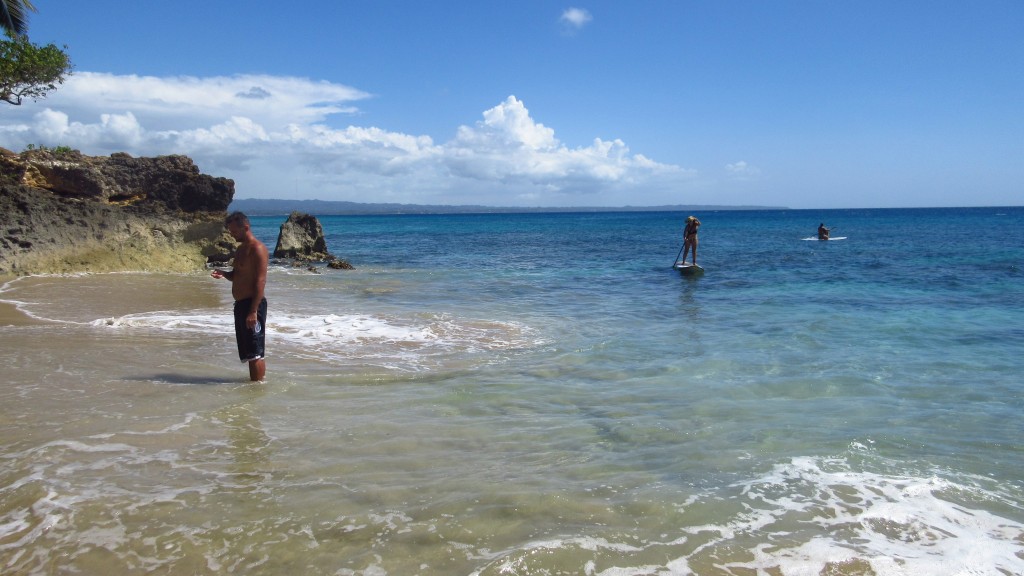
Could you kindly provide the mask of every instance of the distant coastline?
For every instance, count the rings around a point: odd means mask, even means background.
[[[430,205],[387,203],[362,203],[346,201],[268,199],[253,199],[234,199],[229,206],[229,211],[241,211],[253,216],[268,216],[287,215],[294,211],[298,211],[320,216],[331,215],[459,214],[528,213],[629,212],[664,211],[706,211],[741,210],[785,210],[789,208],[780,206],[679,205],[603,207],[495,207],[475,205]]]

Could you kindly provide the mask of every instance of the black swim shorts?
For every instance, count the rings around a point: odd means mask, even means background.
[[[234,312],[236,339],[240,361],[244,363],[263,359],[265,350],[265,324],[267,309],[267,302],[265,298],[261,300],[257,313],[257,323],[254,330],[250,330],[246,325],[246,319],[251,310],[251,298],[234,302]]]

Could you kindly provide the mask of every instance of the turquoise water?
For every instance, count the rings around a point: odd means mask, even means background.
[[[0,295],[48,325],[4,329],[0,342],[10,381],[4,389],[3,456],[12,469],[0,487],[0,563],[20,573],[59,573],[43,556],[65,558],[62,567],[117,572],[371,574],[878,574],[1024,574],[1024,306],[1024,208],[703,212],[698,260],[707,273],[693,278],[673,271],[685,213],[321,216],[330,251],[354,264],[352,272],[275,266],[269,275],[268,382],[251,386],[233,355],[227,286],[203,276],[140,275],[12,280]],[[52,340],[64,334],[89,336],[77,360],[63,359]],[[256,234],[273,249],[282,217],[253,219]],[[48,417],[26,430],[19,415],[41,404]],[[835,241],[809,240],[821,221],[834,228]],[[61,303],[69,290],[96,297],[74,305]]]

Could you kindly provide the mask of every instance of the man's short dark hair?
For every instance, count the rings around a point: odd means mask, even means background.
[[[239,211],[235,211],[226,217],[225,221],[225,225],[237,222],[243,225],[249,225],[249,219],[243,212]]]

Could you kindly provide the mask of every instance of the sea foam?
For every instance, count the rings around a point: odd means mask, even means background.
[[[419,314],[411,316],[392,316],[365,314],[326,314],[308,315],[280,312],[269,316],[266,327],[268,347],[293,357],[330,362],[350,362],[367,363],[403,371],[419,371],[448,363],[446,359],[512,351],[539,346],[543,341],[531,328],[515,322],[460,318],[445,314]],[[138,331],[173,332],[184,337],[194,336],[221,337],[233,334],[233,319],[220,311],[194,310],[190,311],[160,311],[97,319],[90,323],[93,327],[123,331]],[[493,361],[500,357],[492,355],[487,361]]]
[[[933,576],[937,574],[1024,574],[1024,525],[989,511],[1012,505],[1002,488],[983,478],[946,479],[937,475],[916,477],[854,470],[845,458],[800,457],[777,465],[764,475],[692,498],[679,505],[683,518],[691,511],[711,507],[735,511],[710,523],[679,526],[677,533],[667,532],[664,540],[636,543],[584,536],[537,541],[489,555],[489,562],[473,575],[537,573],[548,567],[572,565],[576,558],[592,558],[578,569],[587,575],[620,576],[643,573],[682,576],[696,574],[780,574],[784,575],[871,574],[878,576]]]

